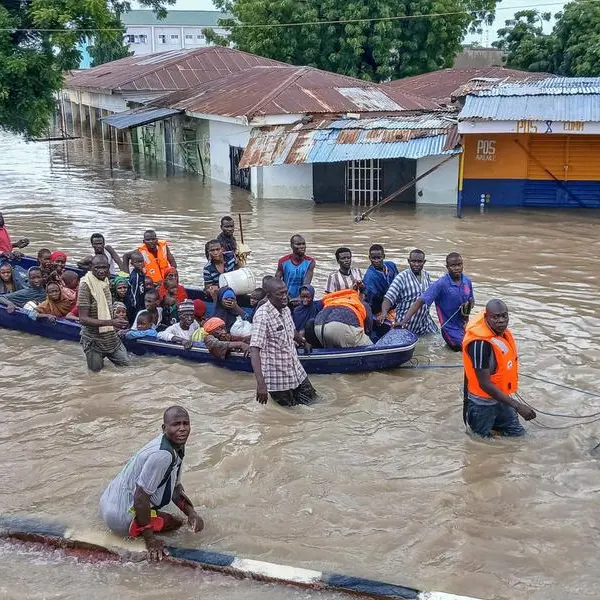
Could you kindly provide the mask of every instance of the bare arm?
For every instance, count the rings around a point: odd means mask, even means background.
[[[303,283],[306,285],[310,284],[313,278],[316,263],[314,260],[310,265],[305,275]]]
[[[17,308],[15,304],[6,298],[0,297],[0,304],[6,306],[6,308],[8,313],[13,313],[16,309]]]
[[[200,516],[196,512],[192,502],[189,497],[185,493],[182,484],[178,482],[173,491],[172,501],[188,518],[188,522],[195,532],[201,531],[204,527],[204,523]]]
[[[424,306],[425,302],[419,297],[411,306],[402,320],[398,323],[398,327],[402,328],[406,326],[406,325],[410,320],[420,309],[420,308]]]
[[[278,265],[277,269],[274,276],[275,276],[275,278],[282,280],[283,278],[283,270],[281,266],[282,265]]]
[[[133,250],[123,254],[122,260],[121,262],[122,268],[124,272],[129,272],[130,259],[131,255],[131,254],[137,250]]]
[[[89,308],[80,306],[79,309],[79,320],[82,325],[87,326],[94,327],[113,326],[120,329],[128,327],[129,325],[126,320],[119,319],[103,320],[91,318],[89,315]]]
[[[125,268],[122,260],[117,253],[112,247],[113,246],[106,245],[105,248],[109,253],[111,257],[117,265],[119,269],[119,270],[127,272]]]
[[[505,393],[493,384],[490,377],[490,369],[475,369],[476,376],[480,387],[486,393],[493,399],[503,404],[505,404],[513,408],[526,420],[531,420],[537,417],[534,410],[528,406],[520,402],[516,399]]]
[[[77,262],[77,266],[82,269],[88,270],[91,268],[91,264],[93,257],[93,255],[89,255],[83,259],[82,260]]]
[[[168,245],[167,248],[167,258],[169,263],[173,268],[177,268],[177,264],[173,256],[169,247]]]
[[[260,355],[260,349],[257,347],[250,347],[250,353],[251,363],[257,383],[257,391],[256,400],[262,404],[266,404],[268,397],[268,393],[262,370],[262,367]]]
[[[181,345],[187,350],[191,349],[193,345],[193,341],[177,336],[173,336],[170,340],[170,342],[179,344]]]
[[[135,519],[138,525],[142,528],[148,527],[141,532],[148,551],[148,557],[151,562],[161,560],[166,554],[164,547],[163,542],[155,537],[153,530],[150,526],[151,520],[151,504],[150,497],[140,486],[136,486],[134,494],[134,501]]]

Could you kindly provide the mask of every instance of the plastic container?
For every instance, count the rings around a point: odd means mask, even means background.
[[[248,268],[241,268],[231,272],[221,274],[219,278],[219,287],[230,287],[238,295],[242,295],[249,294],[256,289],[256,278],[252,271]]]

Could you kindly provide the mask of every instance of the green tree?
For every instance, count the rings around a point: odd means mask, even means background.
[[[100,30],[114,29],[115,15],[130,9],[129,2],[114,2],[104,0],[0,0],[0,128],[31,137],[39,136],[45,131],[55,106],[55,93],[62,87],[63,71],[78,67],[80,59],[79,46],[86,42],[91,34]],[[175,0],[141,0],[140,3],[153,9],[159,14],[165,14],[164,4],[173,4]]]
[[[536,10],[523,10],[515,13],[514,18],[506,21],[504,27],[498,30],[498,40],[491,44],[504,51],[507,56],[507,67],[533,71],[547,72],[551,70],[555,49],[555,39],[553,35],[544,33],[544,25],[551,21],[551,13],[541,13]]]
[[[567,76],[600,76],[600,3],[588,0],[577,0],[566,5],[561,13],[557,14],[557,20],[553,33],[556,40],[556,50],[554,58],[555,73]]]
[[[380,81],[411,75],[451,66],[467,31],[476,29],[484,22],[491,22],[497,0],[280,0],[276,2],[261,0],[213,0],[217,7],[231,14],[232,18],[219,21],[224,26],[231,26],[231,35],[227,38],[216,35],[212,30],[205,30],[208,40],[222,44],[234,43],[239,49],[297,65],[307,65],[369,80]],[[297,26],[277,27],[267,25],[305,23]],[[236,23],[247,27],[235,27]],[[330,23],[310,24],[325,21]]]
[[[87,48],[91,58],[91,68],[96,66],[133,55],[128,46],[124,41],[125,30],[118,14],[115,17],[112,27],[113,31],[99,32],[93,36],[93,42]]]

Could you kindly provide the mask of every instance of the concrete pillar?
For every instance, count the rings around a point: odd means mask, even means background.
[[[81,136],[81,118],[80,105],[79,105],[71,101],[71,109],[73,121],[73,132],[75,136]]]

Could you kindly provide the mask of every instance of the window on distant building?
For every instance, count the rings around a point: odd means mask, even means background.
[[[177,41],[179,39],[179,35],[177,34],[171,34],[171,36],[170,36],[172,41]]]
[[[198,34],[197,37],[197,41],[200,42],[204,42],[205,40],[204,36],[202,34]]]
[[[191,34],[186,34],[185,37],[186,41],[193,41],[193,35]]]
[[[347,202],[356,206],[371,206],[380,200],[381,194],[381,168],[379,159],[369,159],[365,160],[356,160],[347,162]]]
[[[141,34],[139,37],[139,43],[142,44],[147,44],[147,35],[145,34]]]
[[[131,35],[127,35],[125,36],[127,44],[128,43],[131,44],[135,43],[135,37],[137,36]]]
[[[158,40],[160,44],[165,44],[167,43],[166,39],[166,35],[164,34],[159,34],[158,36]]]

